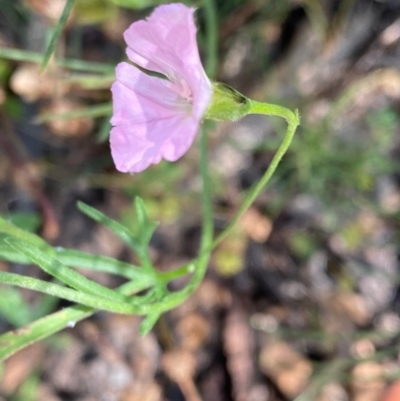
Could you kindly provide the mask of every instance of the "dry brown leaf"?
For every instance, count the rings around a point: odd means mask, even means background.
[[[235,400],[239,401],[243,401],[247,400],[248,392],[253,385],[255,375],[253,361],[253,340],[252,336],[253,332],[250,330],[248,318],[243,311],[236,309],[228,313],[223,333],[224,345],[224,349],[227,361],[227,367],[232,379],[232,392]]]
[[[0,392],[10,395],[16,392],[16,390],[31,374],[38,367],[43,356],[43,345],[40,343],[36,343],[31,346],[19,352],[10,358],[5,362],[3,374],[0,381]]]
[[[197,312],[193,312],[185,316],[180,319],[176,328],[177,332],[181,339],[181,348],[190,352],[194,352],[204,345],[204,343],[211,330],[210,324],[208,320]]]
[[[39,73],[39,66],[35,64],[22,64],[13,73],[10,80],[10,86],[13,91],[27,102],[33,102],[45,97],[49,97],[53,92],[55,88],[60,82],[56,82],[47,72]]]
[[[273,224],[271,220],[254,208],[250,208],[246,212],[241,219],[241,226],[249,238],[256,242],[262,243],[266,241],[269,237],[271,233],[273,228]]]
[[[373,361],[360,363],[354,367],[352,374],[352,382],[351,384],[353,395],[352,401],[378,401],[384,389],[385,385],[383,378],[384,370],[383,366]]]
[[[263,347],[260,357],[260,368],[277,386],[283,394],[289,398],[297,396],[307,385],[312,372],[312,364],[288,344],[284,342],[271,342]]]
[[[193,377],[196,370],[197,364],[195,356],[189,352],[181,350],[166,352],[162,359],[163,370],[169,378],[177,383],[185,397],[186,401],[202,401],[194,384]]]
[[[363,296],[359,294],[353,293],[340,293],[336,298],[337,306],[342,309],[353,322],[360,325],[364,325],[368,323],[372,319],[371,313],[369,309]]]
[[[148,383],[135,381],[132,385],[121,398],[121,401],[162,401],[162,392],[160,386],[155,382]]]

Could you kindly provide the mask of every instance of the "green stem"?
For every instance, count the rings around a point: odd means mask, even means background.
[[[201,152],[200,167],[203,183],[202,199],[203,211],[203,218],[202,233],[200,249],[198,258],[194,262],[194,272],[187,286],[181,290],[170,295],[164,304],[165,308],[164,310],[169,310],[181,303],[195,291],[203,279],[206,272],[211,252],[213,240],[213,233],[214,229],[213,224],[212,201],[212,196],[211,185],[208,172],[208,137],[207,130],[203,128],[201,139]],[[188,264],[188,269],[192,268],[192,264]]]
[[[216,7],[214,1],[215,0],[203,0],[205,12],[206,32],[207,53],[207,57],[205,69],[208,77],[212,78],[215,77],[217,64],[218,46],[218,24]]]
[[[200,254],[204,253],[212,245],[214,228],[213,225],[212,197],[211,184],[208,172],[208,134],[206,129],[203,129],[201,140],[201,154],[200,167],[203,183],[202,199],[203,209],[203,222]],[[200,281],[203,277],[208,264],[209,255],[205,258],[200,258],[194,276],[201,276]],[[201,270],[205,270],[200,273]]]
[[[216,238],[212,244],[212,248],[215,248],[222,240],[226,238],[242,216],[251,205],[259,194],[270,180],[282,158],[288,149],[291,143],[296,130],[300,122],[300,118],[297,110],[293,112],[281,106],[248,100],[250,104],[249,114],[260,114],[280,117],[285,119],[288,125],[285,136],[281,144],[273,158],[268,168],[261,179],[250,191],[239,209],[230,223],[220,235]]]
[[[194,272],[194,268],[193,263],[189,263],[179,268],[169,271],[165,272],[159,272],[157,273],[158,277],[162,282],[166,284],[174,280],[182,277],[186,275]]]

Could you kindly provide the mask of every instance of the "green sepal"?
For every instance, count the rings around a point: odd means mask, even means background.
[[[247,115],[250,109],[250,102],[246,97],[234,89],[227,85],[219,82],[213,82],[213,94],[210,105],[205,114],[206,118],[219,121],[236,121]]]

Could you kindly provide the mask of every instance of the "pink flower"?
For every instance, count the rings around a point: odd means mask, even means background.
[[[212,94],[211,84],[204,71],[199,56],[196,39],[196,28],[194,20],[194,9],[177,3],[157,7],[147,20],[135,22],[123,34],[128,47],[126,52],[130,60],[142,68],[166,76],[161,77],[144,73],[137,67],[125,62],[120,63],[116,69],[116,81],[112,86],[114,114],[111,120],[112,128],[110,138],[112,156],[117,169],[122,172],[141,172],[151,164],[159,163],[163,158],[169,161],[175,161],[183,155],[191,145],[198,130],[202,118],[209,104]]]

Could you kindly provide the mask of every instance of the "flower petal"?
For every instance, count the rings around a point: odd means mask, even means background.
[[[147,20],[133,23],[125,32],[124,37],[128,45],[127,55],[134,62],[144,68],[164,74],[172,80],[177,77],[186,75],[188,65],[201,65],[198,52],[196,40],[196,28],[193,17],[194,9],[181,4],[170,4],[157,7]]]
[[[114,112],[111,121],[112,125],[117,125],[122,124],[128,121],[133,124],[138,123],[171,117],[177,113],[177,107],[178,95],[168,87],[168,83],[164,80],[146,75],[137,68],[126,63],[120,63],[116,69],[117,81],[113,84],[111,89],[113,94],[113,108]]]
[[[118,64],[116,71],[117,80],[112,86],[114,113],[111,122],[114,127],[111,132],[110,140],[113,159],[118,170],[124,172],[140,172],[152,164],[160,162],[162,158],[171,161],[178,160],[188,149],[193,141],[212,95],[212,86],[205,73],[200,61],[196,40],[196,28],[193,14],[195,10],[182,4],[171,4],[158,7],[146,21],[138,21],[131,25],[124,35],[129,47],[127,51],[129,58],[139,66],[165,75],[168,79],[148,75],[127,63]]]
[[[142,171],[150,165],[159,163],[163,157],[167,160],[174,161],[183,155],[190,146],[195,136],[197,130],[190,118],[182,118],[182,116],[178,115],[164,120],[158,120],[141,124],[124,124],[114,127],[111,131],[110,136],[111,152],[117,169],[122,172],[129,172],[134,173]]]

